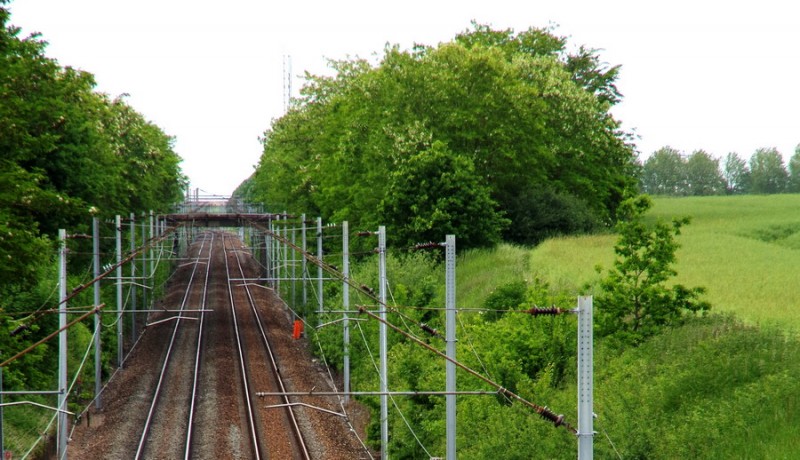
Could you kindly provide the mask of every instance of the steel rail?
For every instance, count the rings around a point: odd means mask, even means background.
[[[200,323],[198,328],[197,343],[195,357],[195,364],[193,372],[193,379],[188,422],[184,455],[185,460],[191,459],[191,447],[194,419],[199,383],[202,344],[207,297],[210,269],[212,265],[213,250],[214,244],[214,233],[212,233],[211,243],[209,250],[209,260],[206,265],[206,269],[201,304]]]
[[[230,267],[228,261],[228,254],[227,243],[224,233],[222,238],[228,290],[231,311],[235,337],[236,341],[242,379],[243,396],[245,401],[245,406],[248,422],[251,442],[254,456],[255,459],[260,460],[262,456],[261,448],[256,430],[255,410],[252,403],[248,379],[247,367],[243,349],[241,334],[238,322],[235,305],[235,301],[230,279]]]
[[[158,381],[151,400],[151,404],[142,431],[135,456],[137,460],[143,458],[145,449],[149,436],[150,429],[152,425],[154,416],[161,394],[162,389],[175,345],[177,334],[182,320],[177,319],[173,328],[173,330],[162,365]],[[187,302],[194,283],[198,264],[194,264],[181,304],[180,308],[183,309]],[[205,237],[202,242],[196,258],[199,262],[206,243]],[[210,264],[206,264],[206,269],[209,269]],[[210,258],[210,249],[209,251],[209,260]]]
[[[247,295],[250,308],[256,321],[265,351],[267,353],[272,369],[272,374],[281,392],[286,392],[285,386],[280,374],[273,350],[263,326],[260,316],[251,292],[248,285],[244,284],[243,286]],[[287,396],[280,397],[286,403],[286,410],[296,444],[304,459],[311,459],[310,455],[295,415],[291,405],[289,405],[291,402]],[[245,277],[238,251],[234,253],[241,277]]]

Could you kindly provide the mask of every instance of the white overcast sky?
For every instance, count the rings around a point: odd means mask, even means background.
[[[800,7],[788,0],[734,1],[676,0],[664,2],[601,0],[534,1],[514,0],[407,0],[400,2],[361,1],[155,0],[14,0],[10,5],[11,23],[22,28],[24,36],[37,30],[50,43],[46,53],[60,62],[95,74],[99,90],[113,96],[128,92],[130,104],[177,139],[176,150],[184,159],[182,166],[194,186],[213,194],[228,194],[253,171],[262,150],[258,138],[283,111],[283,55],[291,55],[295,96],[302,83],[302,72],[327,73],[325,58],[372,57],[390,43],[408,49],[415,43],[435,45],[470,27],[470,21],[521,31],[533,26],[557,25],[556,33],[570,38],[570,44],[599,48],[604,62],[623,65],[618,85],[625,99],[613,112],[628,131],[635,130],[643,158],[666,144],[688,153],[701,148],[719,158],[734,150],[747,159],[758,147],[777,147],[788,161],[800,139]]]

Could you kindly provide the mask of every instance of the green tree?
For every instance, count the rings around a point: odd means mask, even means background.
[[[35,261],[48,260],[50,245],[39,235],[38,224],[33,218],[28,210],[33,207],[41,207],[52,200],[52,196],[42,192],[37,186],[38,177],[23,170],[9,161],[0,160],[0,261],[0,297],[7,296],[17,286],[23,286],[35,283],[40,271]]]
[[[656,195],[685,195],[687,191],[686,176],[686,163],[679,151],[669,146],[665,146],[653,153],[645,162],[641,170],[641,186],[644,193]]]
[[[723,174],[726,186],[726,190],[728,194],[739,194],[749,192],[750,186],[750,172],[746,161],[734,152],[729,152],[725,159]]]
[[[513,225],[509,226],[504,233],[506,239],[520,244],[535,245],[548,238],[556,236],[586,233],[596,230],[600,225],[590,206],[583,200],[571,194],[557,191],[547,185],[541,187],[522,190],[516,198],[509,203],[506,209],[509,215],[513,216]]]
[[[795,152],[791,158],[789,162],[788,168],[789,172],[788,191],[791,193],[800,193],[800,143],[795,148]]]
[[[751,193],[756,193],[767,194],[782,193],[786,191],[788,176],[784,163],[782,155],[774,148],[759,148],[753,155],[750,160]]]
[[[491,199],[489,188],[481,180],[469,158],[452,154],[441,141],[436,141],[429,148],[403,158],[388,178],[387,192],[380,212],[392,230],[393,238],[402,243],[436,241],[446,234],[458,234],[459,244],[468,247],[492,246],[500,241],[501,231],[507,223],[497,209],[497,204]]]
[[[656,333],[665,326],[679,324],[687,313],[707,311],[711,305],[699,299],[705,290],[701,287],[688,288],[680,284],[669,283],[677,273],[673,267],[679,245],[675,239],[683,226],[689,223],[689,218],[674,219],[671,223],[659,222],[649,225],[643,220],[643,215],[653,204],[647,195],[625,201],[620,210],[625,212],[626,219],[617,225],[619,237],[614,249],[616,256],[613,268],[601,282],[602,292],[597,296],[599,332],[601,336],[612,335],[624,343],[640,343],[643,339]]]
[[[724,180],[720,174],[719,165],[719,160],[713,157],[703,150],[697,150],[690,155],[685,164],[687,184],[687,192],[689,195],[700,196],[720,194],[724,189]]]
[[[45,55],[46,43],[36,35],[20,38],[20,29],[8,24],[10,17],[5,0],[0,0],[0,261],[0,350],[20,350],[56,327],[57,315],[43,316],[34,324],[25,321],[25,313],[40,305],[46,305],[52,291],[54,242],[57,229],[64,228],[73,233],[85,233],[95,212],[105,216],[143,210],[139,206],[165,211],[181,193],[183,177],[178,166],[180,159],[169,148],[170,139],[156,127],[147,123],[140,129],[118,121],[115,115],[126,111],[128,119],[144,119],[120,101],[111,102],[107,96],[94,91],[94,78],[90,73],[63,66]],[[42,346],[7,374],[9,385],[34,382],[38,384],[52,377],[55,357]],[[70,266],[86,266],[79,258],[89,259],[84,250],[76,249]],[[145,132],[135,143],[129,135],[133,132]],[[146,201],[135,201],[140,197],[148,197]]]
[[[490,214],[497,212],[512,221],[512,227],[529,226],[503,237],[514,238],[537,231],[519,200],[545,184],[559,199],[544,202],[557,207],[567,201],[582,211],[573,215],[603,223],[613,222],[617,205],[633,186],[634,157],[627,138],[608,110],[619,99],[614,84],[618,70],[601,65],[593,51],[584,49],[571,56],[566,50],[566,40],[540,28],[518,33],[476,25],[473,30],[459,34],[453,42],[401,51],[397,46],[385,48],[382,60],[375,68],[363,60],[332,62],[335,77],[307,75],[308,83],[288,114],[275,122],[264,137],[264,152],[254,178],[255,194],[268,205],[319,213],[327,220],[345,219],[367,228],[386,221],[381,212],[410,208],[391,199],[405,199],[400,193],[387,193],[390,186],[398,190],[398,171],[414,172],[420,158],[412,162],[408,159],[435,146],[438,165],[473,165],[479,196],[485,189],[496,206],[483,210]],[[432,182],[426,181],[432,189],[462,195],[451,199],[463,205],[471,198],[466,190]],[[433,214],[409,215],[401,223],[412,222],[415,229],[431,228]],[[505,228],[503,219],[493,219],[492,235]],[[441,151],[462,159],[444,161]],[[413,242],[421,238],[398,228]],[[442,174],[438,180],[451,180],[456,177]]]
[[[113,146],[114,155],[116,159],[117,176],[113,187],[119,192],[112,209],[115,213],[123,213],[127,211],[148,211],[167,212],[171,205],[181,200],[187,181],[180,168],[181,159],[173,150],[174,139],[124,102],[122,96],[110,101],[104,101],[106,106],[103,121],[104,133],[114,141]]]

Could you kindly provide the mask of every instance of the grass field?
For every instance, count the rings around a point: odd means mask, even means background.
[[[613,336],[594,336],[594,408],[596,417],[595,458],[712,459],[795,459],[800,448],[800,393],[796,392],[800,374],[800,282],[800,213],[800,195],[688,198],[657,198],[646,218],[653,220],[689,216],[693,219],[678,238],[678,283],[706,287],[713,311],[734,313],[694,318],[679,327],[666,327],[636,346],[623,345]],[[459,253],[456,269],[458,316],[459,359],[537,403],[546,405],[576,421],[576,369],[571,332],[574,319],[536,318],[508,311],[499,317],[466,310],[483,307],[488,296],[500,286],[523,280],[530,282],[529,298],[545,298],[535,278],[548,284],[552,294],[565,293],[563,307],[573,307],[579,294],[596,292],[601,275],[594,268],[599,265],[607,269],[613,265],[615,234],[551,239],[534,248],[504,244],[492,249],[469,250]],[[574,438],[523,412],[520,405],[497,404],[491,399],[458,398],[459,452],[470,458],[575,458]],[[419,259],[390,257],[388,273],[399,305],[421,305],[417,299],[428,299],[430,289],[439,289],[427,305],[444,305],[444,267]],[[442,386],[442,363],[414,350],[411,343],[390,339],[390,379],[399,387]],[[408,412],[415,414],[426,438],[421,443],[407,434],[393,434],[393,443],[408,458],[421,457],[417,443],[437,446],[430,451],[443,451],[444,423],[441,406],[422,400],[408,403]],[[354,359],[357,381],[377,381],[371,361]],[[377,268],[373,259],[353,276],[369,285],[377,281]],[[326,353],[330,356],[342,349],[338,331],[327,329]],[[408,309],[406,318],[424,317],[437,325],[444,325],[443,317]],[[463,389],[474,385],[459,377]]]
[[[767,196],[733,196],[656,198],[654,207],[647,216],[653,220],[691,215],[692,223],[685,227],[678,240],[682,246],[678,252],[677,281],[688,286],[704,286],[708,289],[707,297],[716,311],[730,311],[746,321],[761,324],[777,324],[800,331],[800,216],[800,195],[771,195]],[[607,270],[613,263],[613,245],[616,239],[615,235],[594,235],[583,237],[557,238],[546,241],[530,252],[530,277],[538,276],[548,281],[554,288],[567,290],[578,294],[586,284],[594,284],[600,277],[593,267],[600,265]]]
[[[658,198],[646,218],[653,220],[689,216],[693,219],[678,238],[677,282],[690,286],[705,286],[712,311],[734,313],[698,318],[677,328],[667,328],[636,347],[616,347],[613,341],[595,340],[594,411],[597,415],[595,428],[604,435],[595,437],[595,458],[795,459],[800,446],[800,397],[797,393],[800,316],[800,195]],[[616,235],[610,234],[551,239],[532,249],[508,245],[489,250],[476,250],[460,253],[457,266],[458,304],[462,307],[481,307],[492,290],[511,281],[539,279],[548,283],[552,291],[563,291],[575,296],[595,291],[600,276],[594,266],[612,267]],[[485,450],[469,451],[476,458],[499,458],[515,449],[508,447],[526,436],[536,442],[515,444],[520,453],[535,444],[540,458],[575,458],[571,443],[552,440],[556,437],[528,420],[513,420],[514,413],[495,408],[475,412],[461,400],[458,417],[479,418],[481,428],[492,423],[518,435],[503,440],[489,435],[474,443]],[[461,329],[459,339],[476,347],[487,361],[503,362],[504,376],[535,349],[514,345],[544,345],[533,330],[528,336],[517,331],[491,343],[485,341],[509,323],[484,323],[464,314],[464,321],[474,326],[472,339]],[[545,373],[533,388],[535,397],[575,418],[575,375],[571,375],[557,388],[548,387]],[[492,332],[474,341],[474,333],[482,326]]]

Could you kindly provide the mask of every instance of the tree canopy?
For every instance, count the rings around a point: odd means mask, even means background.
[[[723,162],[703,150],[697,150],[687,157],[679,151],[668,146],[655,151],[641,166],[639,174],[641,190],[645,193],[656,195],[671,195],[675,196],[731,194],[753,193],[758,194],[793,193],[800,192],[800,144],[786,166],[781,153],[775,148],[760,148],[755,151],[748,162],[733,151],[728,153]]]
[[[180,158],[172,149],[173,139],[125,103],[122,97],[114,99],[94,91],[95,81],[90,73],[59,65],[57,61],[45,55],[46,43],[35,35],[19,38],[19,28],[7,25],[8,11],[2,8],[0,38],[0,174],[0,181],[7,185],[2,191],[15,191],[0,197],[1,211],[13,215],[13,221],[35,223],[46,234],[52,234],[54,229],[87,222],[90,207],[103,216],[151,209],[164,210],[181,197],[185,180],[179,169]]]
[[[750,171],[751,191],[754,193],[762,193],[766,194],[779,193],[786,191],[788,180],[788,176],[782,156],[775,148],[759,148],[753,155],[750,160]]]
[[[181,159],[172,149],[173,139],[126,104],[122,97],[113,99],[94,90],[95,82],[92,74],[61,65],[45,55],[46,43],[36,35],[20,38],[20,29],[9,24],[10,17],[4,1],[0,0],[0,261],[0,310],[12,308],[13,296],[30,289],[42,267],[47,265],[54,252],[50,250],[58,228],[66,228],[76,232],[85,231],[94,215],[105,217],[149,210],[164,211],[181,198],[185,182],[179,166]]]
[[[265,134],[264,151],[254,178],[253,196],[274,209],[294,209],[318,214],[329,220],[346,219],[365,228],[390,223],[396,243],[406,244],[455,232],[467,246],[490,246],[504,237],[528,244],[552,233],[583,228],[587,215],[594,223],[611,224],[618,204],[634,186],[632,148],[608,110],[621,97],[615,85],[618,69],[601,63],[595,50],[583,48],[568,54],[566,40],[547,30],[533,28],[520,33],[477,26],[436,47],[419,46],[407,51],[388,45],[377,66],[361,59],[330,62],[335,76],[306,75],[307,83],[290,111]],[[541,221],[523,213],[532,206],[546,204],[543,214],[562,214],[549,220],[555,225],[541,229]],[[581,225],[569,225],[574,209]],[[542,195],[560,199],[542,200]]]

